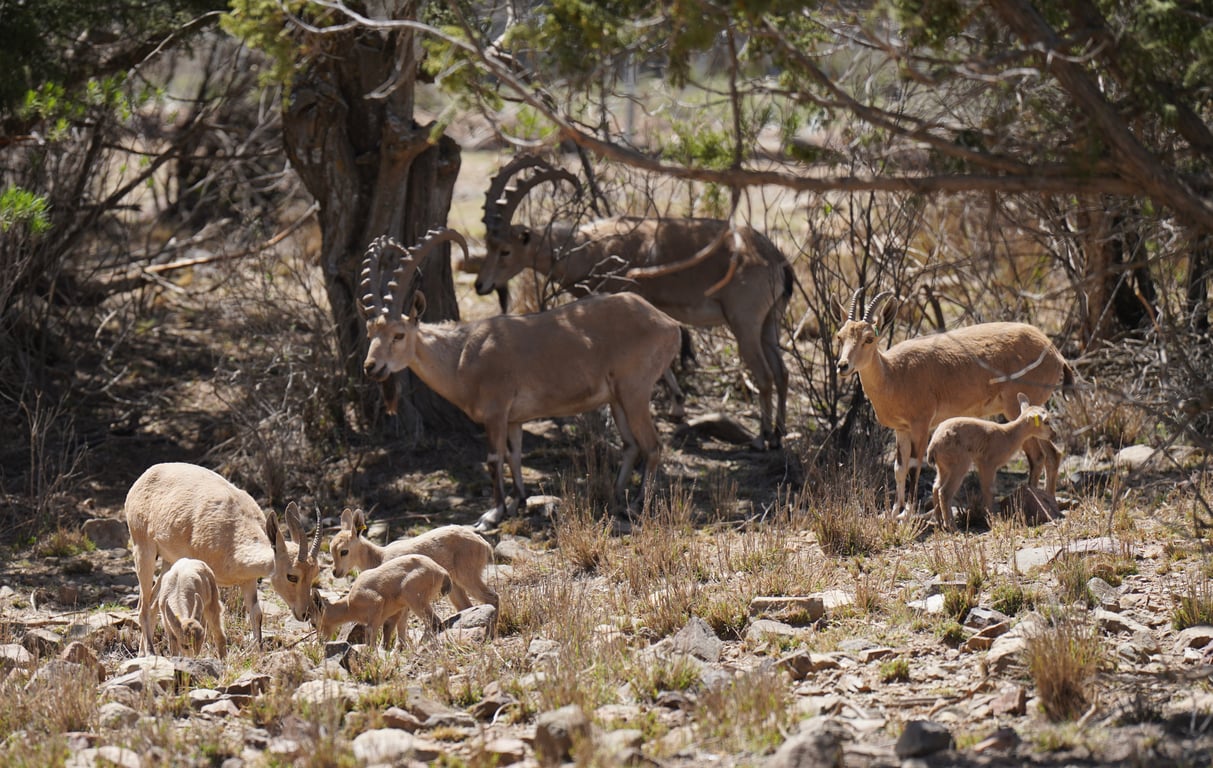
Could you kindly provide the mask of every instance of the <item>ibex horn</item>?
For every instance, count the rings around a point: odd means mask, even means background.
[[[359,308],[364,317],[385,313],[384,298],[381,282],[382,261],[385,251],[392,250],[405,253],[405,248],[391,236],[383,235],[372,241],[364,256],[359,286],[360,297]]]
[[[847,315],[847,320],[852,321],[856,320],[856,311],[859,306],[859,300],[863,290],[862,286],[855,290],[851,299]]]
[[[384,298],[388,307],[385,311],[393,317],[404,317],[404,299],[411,286],[414,274],[433,249],[444,242],[455,241],[463,248],[465,259],[469,253],[466,241],[459,232],[442,227],[432,229],[415,245],[407,249],[401,249],[403,255],[388,284],[388,295]]]
[[[558,182],[562,180],[571,183],[580,195],[582,187],[575,175],[563,169],[555,167],[541,158],[531,155],[520,155],[505,166],[501,170],[492,180],[486,196],[484,222],[487,230],[491,231],[512,222],[514,211],[532,188],[546,181]],[[542,169],[521,182],[515,187],[506,187],[510,180],[523,169],[537,167]]]
[[[885,291],[880,293],[871,301],[863,318],[863,322],[872,323],[882,303],[887,299],[895,295],[893,291]]]
[[[309,550],[308,559],[313,562],[317,560],[321,544],[321,517],[319,508],[317,506],[316,515],[316,523],[313,541]]]

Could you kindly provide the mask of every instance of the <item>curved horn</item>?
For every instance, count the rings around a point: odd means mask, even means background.
[[[388,284],[388,293],[383,300],[387,307],[384,311],[394,317],[404,317],[404,300],[413,282],[413,276],[422,263],[437,246],[448,241],[454,241],[463,248],[465,259],[470,253],[465,239],[459,232],[443,227],[432,228],[416,245],[406,249],[401,248],[398,243],[392,242],[403,254]]]
[[[292,501],[287,506],[285,510],[286,523],[291,535],[291,539],[297,546],[296,560],[302,564],[306,559],[304,544],[306,537],[302,524],[299,508],[296,502]]]
[[[878,294],[870,303],[863,317],[863,322],[870,323],[872,322],[882,303],[887,299],[895,295],[893,291],[885,291]]]
[[[363,260],[359,286],[359,308],[364,317],[376,314],[387,314],[389,308],[385,307],[382,280],[382,261],[387,250],[394,250],[405,254],[405,248],[391,236],[384,235],[375,239],[368,247]]]
[[[555,167],[538,156],[530,155],[519,155],[504,167],[493,177],[486,195],[484,221],[487,231],[492,232],[510,224],[515,210],[530,190],[539,184],[548,181],[558,182],[562,180],[571,183],[580,195],[582,187],[575,175],[563,169]],[[536,167],[541,169],[514,187],[506,187],[512,178],[523,170]]]
[[[316,515],[316,526],[312,543],[308,553],[308,560],[314,562],[318,559],[321,543],[321,534],[322,528],[320,511],[317,506]]]
[[[850,303],[847,316],[847,321],[852,321],[856,320],[856,310],[860,306],[858,302],[863,291],[862,287],[855,289]]]

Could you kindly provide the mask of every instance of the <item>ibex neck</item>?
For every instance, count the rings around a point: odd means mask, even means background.
[[[464,385],[459,376],[459,366],[470,324],[444,322],[422,325],[416,338],[415,358],[409,367],[434,392],[453,403],[465,402],[461,395]]]

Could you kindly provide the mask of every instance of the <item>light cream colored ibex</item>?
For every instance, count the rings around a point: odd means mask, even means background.
[[[937,475],[931,492],[940,524],[951,531],[954,527],[950,504],[970,467],[976,466],[981,489],[983,509],[988,513],[994,512],[994,481],[997,470],[1008,463],[1029,439],[1050,442],[1054,434],[1049,413],[1044,407],[1032,405],[1025,394],[1020,393],[1017,398],[1020,410],[1018,417],[1004,424],[971,417],[948,418],[939,424],[929,442],[926,455],[927,461],[936,466]]]
[[[262,645],[262,613],[258,599],[258,580],[269,575],[272,585],[299,621],[307,620],[312,604],[309,589],[319,573],[318,554],[320,542],[319,518],[311,548],[302,545],[307,541],[297,504],[290,502],[285,513],[293,541],[284,540],[276,515],[264,513],[251,496],[211,470],[189,463],[164,463],[152,466],[134,482],[125,500],[125,513],[133,546],[134,563],[140,587],[141,654],[152,653],[152,597],[158,557],[169,565],[184,557],[199,559],[211,568],[220,587],[240,586],[257,644]]]
[[[153,601],[166,629],[169,652],[174,655],[197,655],[202,649],[206,636],[210,637],[220,659],[226,656],[226,638],[222,622],[222,605],[214,572],[205,562],[191,558],[182,558],[173,563],[157,580],[153,590]]]
[[[1033,404],[1044,404],[1060,383],[1071,386],[1074,373],[1046,335],[1029,324],[1004,322],[986,323],[903,341],[881,353],[878,342],[890,329],[897,304],[881,304],[894,295],[887,291],[873,298],[865,314],[858,316],[861,289],[854,292],[847,315],[836,337],[839,346],[837,372],[843,378],[858,374],[880,424],[895,430],[897,446],[895,467],[896,511],[904,509],[906,479],[911,460],[916,463],[912,488],[915,495],[922,460],[933,428],[945,419],[958,416],[983,417],[1001,414],[1013,420],[1020,412],[1017,396],[1023,392]],[[1052,443],[1032,438],[1023,446],[1029,460],[1029,485],[1034,487],[1044,463],[1047,493],[1055,495],[1059,455]]]
[[[653,387],[680,349],[679,325],[635,293],[590,297],[536,314],[502,315],[470,322],[420,323],[425,297],[417,291],[412,311],[406,316],[402,306],[420,261],[438,244],[451,239],[467,250],[463,236],[446,229],[431,232],[419,245],[407,250],[390,237],[378,237],[367,250],[361,280],[362,303],[370,343],[363,367],[370,378],[382,382],[394,373],[409,368],[428,386],[485,428],[489,451],[487,459],[493,484],[494,508],[481,517],[476,526],[482,529],[497,525],[507,512],[503,460],[507,452],[515,490],[520,503],[526,499],[521,470],[522,423],[538,418],[570,416],[609,404],[625,448],[615,491],[622,498],[638,458],[643,460],[642,486],[653,478],[660,464],[660,443],[649,406]],[[402,256],[384,295],[381,285],[381,258],[394,252]]]
[[[441,623],[431,606],[433,602],[450,591],[452,583],[447,571],[425,555],[411,554],[392,559],[375,568],[361,572],[345,596],[330,602],[323,597],[318,590],[313,590],[312,619],[321,641],[331,639],[336,630],[345,623],[358,623],[365,627],[365,642],[373,647],[379,630],[383,628],[383,648],[390,649],[394,632],[402,642],[407,636],[407,621],[410,610],[423,620],[426,635],[434,635]]]
[[[752,373],[761,401],[761,433],[755,447],[778,447],[785,430],[788,375],[779,344],[780,325],[795,279],[784,254],[757,230],[718,219],[611,217],[576,226],[568,222],[555,222],[541,232],[511,221],[515,211],[530,190],[541,183],[567,181],[580,189],[577,177],[534,156],[519,155],[492,179],[485,202],[486,254],[475,284],[481,296],[502,288],[522,270],[529,267],[575,295],[633,291],[682,324],[705,327],[727,325],[736,338],[739,356]],[[517,175],[526,169],[539,169],[511,188],[506,185]],[[778,410],[773,419],[772,395],[778,396]]]
[[[410,538],[397,540],[384,547],[376,544],[361,535],[367,526],[362,509],[354,510],[346,508],[341,515],[341,530],[332,537],[329,550],[333,558],[333,575],[339,579],[355,569],[362,571],[378,567],[384,562],[406,554],[420,554],[428,556],[449,573],[452,581],[450,599],[457,611],[470,607],[469,595],[498,608],[499,598],[495,590],[484,582],[483,571],[492,559],[492,546],[469,526],[444,525]]]

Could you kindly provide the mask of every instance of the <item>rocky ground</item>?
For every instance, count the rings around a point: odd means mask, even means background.
[[[660,520],[622,534],[596,528],[582,534],[551,519],[554,501],[492,537],[497,558],[490,575],[502,596],[501,614],[479,605],[459,615],[442,602],[447,627],[434,643],[415,634],[408,648],[386,654],[346,640],[321,645],[265,585],[267,649],[252,648],[239,603],[229,598],[227,621],[233,649],[226,659],[137,657],[136,584],[123,523],[108,509],[82,530],[97,549],[70,554],[19,552],[0,569],[0,662],[4,673],[0,762],[16,765],[457,765],[556,764],[839,766],[932,765],[1195,765],[1213,760],[1212,626],[1175,629],[1175,616],[1185,596],[1209,599],[1207,557],[1182,530],[1196,505],[1186,479],[1154,477],[1110,516],[1100,494],[1067,498],[1066,518],[1034,527],[999,520],[987,530],[951,535],[924,531],[867,554],[839,556],[813,517],[723,526]],[[679,614],[654,611],[677,585],[658,581],[635,585],[634,558],[652,557],[657,542],[681,538],[674,562],[699,561],[699,591]],[[1050,685],[1071,679],[1054,668],[1052,681],[1030,667],[1048,639],[1044,652],[1066,657],[1087,639],[1094,650],[1092,674],[1076,683],[1078,708],[1063,717],[1049,717]],[[611,599],[633,586],[652,591],[641,601]],[[742,603],[733,621],[721,620],[720,600]],[[601,555],[591,568],[578,555],[588,542]],[[761,466],[771,459],[742,451],[736,460]],[[321,586],[340,593],[345,587],[326,571]]]

